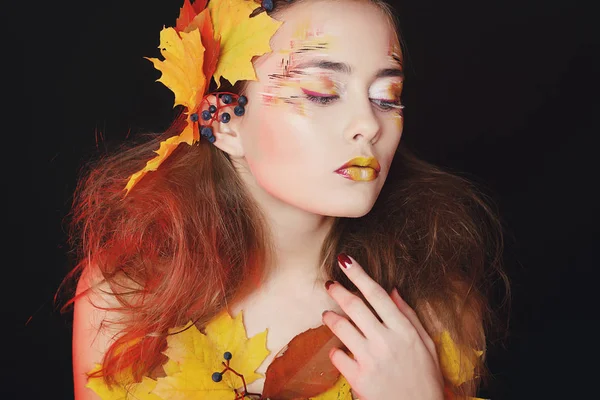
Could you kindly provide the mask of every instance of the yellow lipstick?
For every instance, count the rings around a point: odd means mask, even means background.
[[[360,156],[352,159],[340,167],[335,172],[349,179],[356,181],[370,181],[376,179],[381,169],[377,159],[373,157],[364,157]]]

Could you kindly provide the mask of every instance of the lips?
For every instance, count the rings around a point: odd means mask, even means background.
[[[364,157],[360,156],[352,159],[347,162],[334,172],[338,172],[343,169],[346,169],[350,167],[369,167],[373,169],[377,172],[380,172],[380,165],[375,157]]]
[[[335,171],[337,173],[348,179],[356,181],[370,181],[376,179],[381,169],[377,160],[373,157],[355,157],[343,165]]]

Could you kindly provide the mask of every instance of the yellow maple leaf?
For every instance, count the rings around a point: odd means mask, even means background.
[[[213,372],[220,372],[224,370],[224,352],[229,352],[233,355],[229,363],[229,367],[244,376],[245,382],[248,384],[264,376],[254,371],[259,367],[270,352],[266,347],[267,330],[257,334],[251,338],[247,338],[241,311],[233,320],[226,309],[207,324],[204,334],[199,331],[193,325],[187,329],[179,328],[170,332],[180,332],[174,335],[168,336],[168,346],[164,353],[177,364],[180,369],[174,373],[167,372],[169,376],[158,378],[156,387],[153,392],[164,399],[181,400],[207,399],[216,400],[232,400],[236,397],[234,389],[243,388],[243,380],[231,371],[224,371],[221,382],[214,382],[212,378]]]
[[[89,377],[86,387],[91,389],[103,400],[123,400],[127,399],[144,400],[164,400],[152,393],[157,383],[156,381],[147,377],[143,377],[143,380],[139,383],[128,384],[124,383],[120,385],[116,385],[109,389],[102,377]],[[131,374],[129,370],[121,374],[121,376],[125,382],[131,381]],[[97,372],[101,367],[98,363],[91,372]]]
[[[251,18],[248,17],[257,6],[257,2],[245,0],[220,0],[218,1],[209,1],[208,7],[210,11],[215,33],[219,33],[221,38],[219,59],[213,76],[218,86],[220,86],[220,78],[224,77],[233,85],[239,80],[257,80],[252,63],[252,56],[259,56],[271,51],[270,39],[282,23],[272,18],[265,12]]]
[[[125,187],[127,193],[132,189],[134,185],[142,179],[145,174],[151,171],[155,171],[168,157],[178,146],[181,143],[193,144],[199,137],[198,127],[194,124],[188,123],[179,135],[173,136],[160,143],[159,149],[155,151],[157,155],[146,163],[143,169],[131,175]]]
[[[159,47],[164,60],[153,58],[146,58],[153,63],[154,67],[162,73],[158,80],[170,89],[175,95],[174,106],[183,105],[189,110],[194,110],[201,100],[206,87],[207,80],[203,73],[204,55],[205,48],[202,43],[200,32],[197,28],[188,32],[178,32],[172,27],[161,29]]]
[[[314,397],[309,398],[308,400],[352,400],[351,386],[341,373],[340,376],[336,382],[331,388],[324,392]]]
[[[271,51],[269,40],[281,24],[264,13],[252,18],[248,17],[257,5],[255,1],[241,0],[220,0],[209,2],[208,6],[191,19],[194,9],[189,5],[182,8],[177,28],[163,28],[160,33],[160,51],[165,60],[147,58],[161,74],[158,80],[170,89],[175,95],[174,106],[181,105],[187,108],[188,113],[194,112],[201,102],[211,78],[207,73],[212,73],[219,88],[221,76],[234,84],[239,80],[255,80],[256,76],[252,62],[252,58]],[[145,165],[143,169],[130,176],[125,188],[127,194],[148,172],[156,170],[180,143],[192,144],[199,139],[198,128],[188,120],[187,125],[182,133],[177,137],[161,142],[156,156]]]
[[[441,369],[445,378],[455,386],[459,386],[464,383],[474,378],[474,372],[477,359],[482,356],[483,351],[478,351],[470,348],[462,349],[454,342],[448,331],[443,331],[442,333],[433,338],[436,345]]]
[[[161,75],[158,80],[170,89],[175,95],[174,106],[181,105],[185,106],[189,112],[195,109],[202,100],[207,83],[207,79],[203,73],[204,57],[205,48],[202,44],[200,30],[196,28],[188,32],[178,32],[173,28],[164,28],[160,33],[160,43],[159,47],[164,60],[153,58],[148,58],[157,70],[161,71]],[[127,194],[149,171],[155,171],[169,156],[177,147],[181,143],[192,144],[199,139],[198,127],[188,121],[183,131],[178,135],[161,142],[156,156],[147,162],[143,169],[133,174],[129,178],[125,188]],[[209,13],[206,8],[202,13]]]

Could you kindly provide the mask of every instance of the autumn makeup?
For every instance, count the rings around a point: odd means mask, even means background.
[[[304,211],[320,215],[354,217],[363,215],[371,209],[385,181],[402,133],[403,121],[401,97],[404,77],[397,36],[382,10],[367,2],[318,2],[299,3],[279,15],[284,22],[272,40],[272,52],[255,63],[258,81],[248,84],[249,107],[239,127],[244,151],[243,162],[247,164],[256,190],[263,190],[279,204],[291,205]]]

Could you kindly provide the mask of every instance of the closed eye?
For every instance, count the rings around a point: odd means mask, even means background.
[[[379,106],[382,110],[386,111],[394,109],[400,110],[404,109],[404,105],[401,104],[400,99],[394,101],[382,99],[371,99],[375,104]]]
[[[327,105],[336,100],[341,96],[337,95],[327,95],[309,90],[303,88],[302,90],[306,97],[309,101],[314,102],[320,105]],[[400,99],[396,100],[378,99],[371,99],[371,101],[384,111],[387,111],[395,109],[397,110],[401,110],[405,107],[401,104]]]
[[[305,95],[307,99],[313,102],[324,105],[328,104],[335,100],[339,98],[339,95],[327,95],[309,90],[303,88],[302,90]]]
[[[336,95],[332,96],[318,96],[306,94],[306,98],[311,101],[319,104],[326,105],[339,98],[340,97]]]

